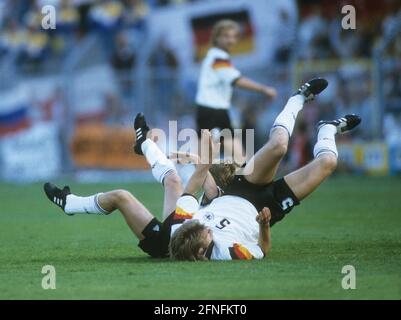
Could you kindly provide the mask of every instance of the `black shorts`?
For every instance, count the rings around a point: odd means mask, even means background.
[[[145,238],[139,242],[138,246],[146,253],[155,258],[168,258],[169,254],[169,246],[171,231],[171,226],[178,221],[174,221],[174,217],[175,211],[167,217],[163,223],[156,218],[152,219],[150,223],[146,226],[142,232]]]
[[[196,116],[197,130],[199,137],[202,129],[206,129],[211,130],[217,128],[221,130],[225,129],[229,129],[233,134],[233,128],[231,122],[230,116],[229,115],[229,111],[225,109],[216,109],[208,107],[197,105],[197,112]]]
[[[300,204],[299,201],[283,178],[266,185],[256,185],[247,181],[243,175],[237,175],[232,182],[228,185],[224,191],[224,195],[232,195],[239,196],[247,200],[253,204],[259,213],[265,206],[269,208],[271,212],[271,219],[270,224],[271,226],[283,219],[285,215],[291,211],[293,207]]]

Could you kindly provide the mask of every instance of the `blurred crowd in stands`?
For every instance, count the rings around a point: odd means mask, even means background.
[[[308,129],[318,118],[329,118],[338,117],[346,113],[356,113],[361,115],[365,122],[358,130],[356,137],[373,140],[382,137],[389,143],[396,141],[401,142],[401,83],[400,79],[401,69],[401,2],[392,0],[376,1],[299,1],[300,7],[300,19],[297,50],[300,58],[303,62],[326,60],[322,69],[327,69],[327,76],[330,80],[330,93],[325,100],[321,99],[315,113],[311,111],[304,114]],[[379,101],[373,94],[374,88],[379,83],[374,83],[373,76],[376,72],[374,63],[366,63],[366,61],[373,61],[375,48],[385,39],[390,37],[398,31],[398,35],[389,44],[379,58],[384,64],[381,68],[384,78],[377,81],[383,82],[382,91],[384,105],[380,105],[379,114],[375,113],[373,104]],[[356,29],[342,29],[342,20],[345,14],[339,9],[344,5],[353,5],[356,10]],[[374,128],[375,117],[383,117],[383,136],[377,134]]]
[[[50,57],[63,57],[79,39],[88,33],[99,33],[103,39],[105,52],[112,57],[114,67],[120,69],[129,69],[135,66],[135,49],[133,45],[146,35],[147,27],[147,18],[153,11],[167,5],[178,5],[195,1],[183,0],[37,0],[28,1],[21,0],[0,0],[0,23],[1,29],[0,56],[11,52],[17,53],[19,65],[30,64],[37,65],[49,60]],[[344,59],[370,57],[375,43],[381,37],[391,32],[394,25],[401,17],[401,2],[396,0],[373,1],[369,0],[363,1],[354,0],[343,2],[355,6],[357,15],[357,28],[353,30],[346,30],[340,25],[344,15],[341,11],[342,1],[307,1],[299,0],[300,21],[297,36],[294,43],[288,48],[288,43],[278,52],[277,60],[285,59],[289,50],[296,48],[296,53],[302,60],[327,59]],[[57,28],[51,33],[44,31],[41,26],[43,15],[41,11],[43,6],[51,4],[56,8]],[[401,54],[401,41],[398,37],[389,54]],[[170,59],[156,59],[154,63],[164,63],[168,65]],[[287,15],[283,12],[283,20]]]
[[[104,60],[121,76],[118,81],[121,94],[117,96],[109,95],[105,97],[105,102],[109,107],[108,123],[117,123],[131,111],[124,106],[124,96],[131,102],[133,83],[131,77],[123,74],[131,74],[138,62],[138,51],[148,32],[148,18],[154,11],[166,6],[177,6],[191,2],[212,0],[74,0],[0,0],[0,60],[10,54],[15,56],[16,67],[19,72],[33,74],[58,68],[72,49],[88,34],[97,35],[103,48]],[[365,122],[357,134],[360,138],[372,138],[370,122],[373,102],[372,91],[373,82],[371,66],[353,61],[373,58],[374,48],[380,40],[390,35],[401,21],[401,0],[360,0],[338,1],[327,0],[317,1],[298,0],[299,22],[296,37],[289,42],[285,40],[277,52],[274,63],[287,63],[292,55],[304,63],[320,60],[327,61],[316,75],[328,77],[331,82],[330,90],[326,100],[320,99],[319,106],[313,105],[306,111],[298,129],[300,138],[294,142],[295,148],[306,150],[313,134],[307,130],[320,118],[332,118],[353,112],[361,114]],[[390,58],[386,63],[383,90],[384,105],[382,112],[384,124],[383,136],[388,141],[401,138],[401,37],[399,36],[386,48],[385,57]],[[179,63],[174,52],[160,38],[147,63],[154,75],[153,85],[155,104],[166,104],[164,111],[168,113],[181,96],[175,92],[176,87],[168,76],[163,76],[165,69],[175,71],[179,69]],[[262,113],[266,113],[266,101],[259,100],[246,103],[239,99],[234,102],[239,107],[241,127],[246,128],[257,128]],[[57,28],[49,34],[41,28],[42,15],[41,8],[50,3],[57,11]],[[345,30],[340,26],[344,15],[341,11],[341,6],[351,3],[356,9],[357,29]],[[299,153],[296,162],[307,161],[306,153]],[[313,76],[313,72],[300,74],[302,78]],[[291,78],[287,73],[283,79],[289,82]],[[284,11],[281,18],[287,19]],[[341,60],[341,65],[335,63]]]
[[[10,53],[17,55],[18,66],[27,71],[35,71],[44,63],[48,63],[56,58],[63,59],[70,49],[89,33],[97,33],[102,38],[105,52],[108,57],[112,56],[113,65],[118,69],[129,69],[135,65],[135,55],[131,39],[137,42],[146,35],[147,27],[146,21],[149,14],[157,8],[172,4],[176,5],[191,1],[175,0],[126,0],[122,1],[110,0],[35,0],[31,1],[19,0],[0,0],[0,23],[1,29],[0,56]],[[42,8],[47,5],[51,5],[56,8],[57,28],[51,32],[44,31],[41,25],[43,17]]]
[[[302,59],[345,59],[365,57],[370,57],[375,44],[381,37],[391,32],[392,29],[397,20],[401,19],[401,2],[395,0],[373,1],[369,0],[363,1],[300,1],[300,20],[298,41],[299,45],[299,54]],[[356,29],[344,29],[341,22],[349,11],[342,13],[341,8],[346,5],[353,5],[355,9],[356,21]]]

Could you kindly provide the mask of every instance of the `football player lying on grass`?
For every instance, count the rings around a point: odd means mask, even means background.
[[[146,138],[149,129],[142,114],[138,114],[135,120],[137,139],[134,149],[139,154],[144,154],[152,169],[152,174],[164,187],[163,223],[156,218],[128,191],[120,189],[84,197],[72,194],[68,185],[61,189],[51,183],[45,183],[44,190],[49,200],[58,206],[69,216],[76,214],[89,214],[108,215],[117,209],[121,212],[130,228],[139,240],[139,247],[151,256],[157,258],[168,258],[168,250],[171,234],[171,227],[175,224],[181,225],[187,217],[176,209],[177,200],[183,195],[184,189],[173,162],[167,157],[151,139]],[[205,198],[213,199],[219,195],[219,190],[211,174],[207,173],[203,180]],[[202,133],[203,150],[210,149],[208,154],[213,155],[212,148],[217,151],[220,145],[213,142],[209,130]],[[198,184],[198,175],[194,175],[191,185]],[[209,163],[211,158],[204,162]]]
[[[318,128],[318,140],[314,149],[315,159],[309,164],[277,181],[273,180],[279,164],[286,152],[289,138],[294,128],[296,116],[303,106],[304,102],[309,101],[326,88],[328,82],[323,79],[314,79],[304,84],[288,102],[275,121],[267,143],[245,166],[240,174],[226,174],[228,170],[223,170],[225,177],[224,195],[216,199],[208,207],[200,209],[197,199],[192,196],[202,185],[207,185],[211,164],[199,165],[185,191],[190,194],[182,194],[182,186],[172,164],[150,139],[146,139],[147,126],[137,118],[135,129],[137,134],[136,152],[143,152],[151,165],[153,174],[160,182],[164,182],[165,192],[164,215],[172,208],[172,213],[161,223],[151,215],[147,209],[127,191],[119,190],[87,197],[79,197],[70,194],[68,186],[61,190],[50,184],[45,184],[45,191],[50,200],[62,208],[67,214],[76,213],[90,213],[107,214],[118,208],[122,212],[128,224],[140,240],[139,246],[153,257],[168,257],[170,241],[170,257],[181,260],[248,259],[265,257],[270,247],[269,227],[279,221],[301,200],[311,193],[336,167],[337,153],[334,134],[348,131],[360,123],[360,117],[353,115],[348,115],[343,118],[331,121],[320,121]]]

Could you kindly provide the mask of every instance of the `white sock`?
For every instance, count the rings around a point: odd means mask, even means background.
[[[146,139],[141,146],[142,151],[146,158],[152,169],[152,173],[154,177],[158,182],[163,183],[164,177],[172,171],[176,171],[174,163],[169,159],[166,156],[159,148],[155,142],[150,139]]]
[[[291,136],[294,129],[296,118],[300,110],[302,110],[305,99],[304,95],[299,95],[292,96],[288,101],[285,107],[277,117],[273,125],[273,128],[279,126],[284,127],[288,132],[290,136]]]
[[[337,130],[336,126],[330,124],[326,124],[321,127],[318,132],[317,142],[314,147],[314,156],[315,158],[324,153],[332,153],[337,157],[338,157],[338,153],[335,141],[335,136],[337,132]]]
[[[99,193],[94,195],[86,197],[82,197],[71,194],[67,195],[66,199],[65,212],[69,214],[78,214],[82,213],[87,214],[92,214],[105,215],[110,213],[101,208],[98,202],[98,196],[103,193]]]

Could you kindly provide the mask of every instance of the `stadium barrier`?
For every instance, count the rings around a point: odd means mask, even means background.
[[[137,170],[146,170],[150,168],[144,157],[134,154],[132,147],[134,136],[132,129],[124,127],[117,127],[100,124],[86,124],[77,126],[74,133],[71,144],[71,153],[74,164],[77,168],[94,169],[100,169]]]
[[[357,142],[355,143],[342,143],[338,145],[340,168],[340,170],[349,171],[371,175],[386,175],[390,173],[390,167],[391,169],[391,173],[397,173],[397,164],[398,166],[398,172],[401,172],[401,145],[395,146],[391,149],[385,142],[369,142],[365,143]]]

